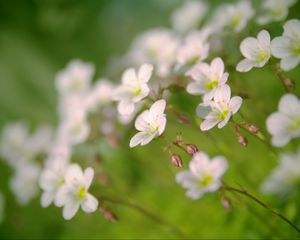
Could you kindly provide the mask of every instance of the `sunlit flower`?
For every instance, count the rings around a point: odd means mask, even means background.
[[[216,89],[213,101],[209,101],[199,104],[196,111],[198,116],[204,119],[200,126],[201,131],[206,131],[212,128],[218,124],[218,128],[223,128],[228,122],[233,114],[237,112],[241,106],[242,102],[242,98],[238,96],[231,98],[231,88],[226,84],[221,86]]]
[[[221,178],[227,168],[227,162],[225,158],[221,156],[217,156],[210,160],[209,156],[203,152],[198,152],[194,154],[194,155],[189,165],[189,170],[179,172],[176,176],[176,181],[188,190],[186,194],[189,198],[194,199],[198,199],[202,197],[202,195],[208,192],[213,192],[220,188],[221,184]]]
[[[61,187],[59,189],[56,195],[55,200],[55,205],[59,207],[63,207],[63,217],[68,220],[74,217],[80,206],[84,212],[89,213],[96,211],[98,206],[98,200],[88,192],[90,186],[92,182],[94,175],[94,170],[89,167],[83,172],[79,165],[75,164],[71,164],[67,169],[65,176],[65,184]]]
[[[225,84],[228,78],[228,73],[224,71],[224,64],[221,58],[216,58],[212,60],[210,65],[206,63],[199,63],[194,66],[191,70],[187,72],[187,75],[191,77],[193,81],[187,85],[187,92],[194,95],[203,95],[204,101],[211,100],[214,96],[217,87]]]
[[[268,118],[266,122],[267,128],[270,133],[271,133],[272,137],[272,144],[277,147],[281,147],[289,143],[292,138],[300,137],[300,101],[295,95],[291,94],[286,94],[281,97],[278,108],[278,112],[272,113]]]
[[[300,181],[300,150],[299,148],[297,154],[282,154],[280,157],[280,162],[278,166],[272,171],[270,176],[264,181],[261,187],[263,192],[267,194],[285,194],[294,189],[298,188]]]
[[[3,196],[2,192],[0,192],[0,224],[3,222],[4,218],[5,201],[4,194]]]
[[[164,112],[166,105],[166,101],[162,99],[157,101],[152,105],[150,109],[143,112],[138,116],[135,122],[135,128],[140,132],[133,136],[131,140],[130,141],[130,147],[134,147],[140,144],[142,146],[147,144],[154,138],[161,135],[164,132],[167,120],[165,115]]]
[[[262,8],[263,10],[262,15],[257,18],[257,22],[262,25],[275,21],[281,21],[285,19],[288,15],[288,12],[289,8],[297,2],[297,0],[264,0],[262,3]]]
[[[90,84],[92,77],[94,73],[94,68],[91,64],[82,62],[83,61],[78,60],[74,60],[69,63],[65,69],[58,73],[57,77],[56,78],[56,86],[61,95],[66,96],[74,94],[83,94],[87,92],[90,86]]]
[[[271,49],[272,55],[276,57],[281,59],[280,66],[283,70],[288,71],[294,68],[299,64],[300,60],[300,21],[295,19],[292,19],[285,23],[284,28],[283,36],[274,38],[271,43]]]
[[[38,165],[31,163],[24,163],[22,160],[22,164],[17,166],[16,170],[14,175],[10,181],[10,188],[16,197],[18,203],[22,205],[26,205],[33,197],[37,195],[38,191],[38,180],[40,173],[40,168]]]
[[[239,62],[236,68],[237,71],[242,72],[246,72],[250,70],[254,67],[263,67],[269,59],[271,55],[270,44],[271,43],[270,39],[270,35],[267,30],[263,30],[258,33],[257,38],[252,37],[248,37],[241,42],[240,46],[240,50],[245,59]]]
[[[185,1],[185,3],[177,9],[175,11],[172,16],[172,24],[174,29],[180,32],[184,32],[196,29],[200,22],[203,18],[207,12],[207,7],[206,3],[201,1],[189,0],[190,1]]]
[[[192,65],[198,62],[202,61],[208,57],[209,51],[209,44],[206,40],[207,36],[207,32],[195,32],[197,31],[190,33],[186,38],[184,42],[180,48],[179,46],[176,57],[177,63],[177,68],[182,66],[186,64],[191,65]]]

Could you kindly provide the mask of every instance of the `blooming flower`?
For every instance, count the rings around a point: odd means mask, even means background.
[[[224,85],[226,83],[229,74],[226,72],[224,72],[224,64],[221,58],[216,58],[212,60],[210,65],[206,63],[199,63],[195,65],[192,69],[187,72],[187,75],[191,77],[193,81],[187,85],[187,92],[194,95],[204,95],[204,101],[211,100],[213,97],[218,86]]]
[[[242,98],[238,96],[231,98],[231,88],[226,84],[221,86],[216,89],[213,101],[210,101],[199,104],[196,111],[198,116],[204,119],[200,126],[201,131],[206,131],[212,128],[218,124],[218,128],[223,128],[228,122],[233,114],[235,114],[239,109],[242,103]]]
[[[133,113],[135,108],[135,104],[139,102],[149,94],[150,90],[147,83],[151,77],[153,69],[153,66],[149,64],[143,64],[137,73],[133,68],[127,69],[124,73],[122,77],[122,85],[117,88],[115,94],[115,100],[119,101],[118,108],[119,113],[125,115],[129,115]]]
[[[177,9],[175,11],[172,16],[172,24],[174,29],[180,32],[184,32],[192,30],[196,28],[200,22],[207,12],[207,4],[201,1],[190,0],[188,1],[187,1],[181,6]]]
[[[134,147],[140,144],[142,146],[147,144],[154,138],[161,135],[164,132],[166,124],[166,117],[164,113],[164,112],[166,105],[166,101],[162,99],[157,101],[153,104],[149,110],[146,110],[140,114],[137,118],[135,122],[135,128],[140,132],[133,136],[131,140],[130,141],[130,147]]]
[[[94,174],[94,170],[89,167],[83,172],[79,165],[75,164],[71,164],[67,169],[65,175],[65,184],[58,189],[55,199],[55,205],[59,207],[63,207],[63,217],[67,220],[73,218],[77,211],[81,207],[84,212],[89,213],[96,211],[98,206],[98,200],[88,192],[88,190],[92,182]]]
[[[295,95],[291,94],[286,94],[281,97],[278,108],[278,112],[272,113],[267,119],[266,123],[268,131],[272,134],[272,144],[277,147],[281,147],[289,143],[292,138],[296,138],[300,136],[300,101]]]
[[[236,68],[237,71],[242,72],[246,72],[250,70],[254,67],[263,67],[269,59],[271,55],[270,44],[271,43],[270,38],[269,32],[265,30],[261,30],[258,34],[257,38],[249,37],[248,37],[241,42],[240,46],[240,50],[245,59],[239,62]]]
[[[221,156],[217,156],[210,160],[209,156],[203,152],[198,152],[194,154],[194,155],[189,165],[189,170],[179,172],[176,176],[176,181],[188,190],[186,194],[189,198],[193,199],[197,199],[201,198],[204,193],[216,191],[221,185],[221,178],[227,168],[227,162],[225,158]]]
[[[288,71],[294,68],[299,64],[300,60],[300,21],[295,19],[292,19],[285,23],[284,28],[283,36],[274,38],[271,43],[271,49],[272,55],[276,57],[281,59],[280,66],[283,70]]]
[[[299,148],[296,154],[282,154],[280,157],[280,162],[278,166],[272,171],[270,176],[264,181],[261,187],[262,191],[267,194],[285,194],[292,190],[293,188],[297,188],[300,182],[300,150]]]
[[[178,68],[186,64],[188,64],[192,65],[207,58],[209,53],[209,43],[206,42],[207,34],[209,33],[205,32],[195,32],[197,31],[190,33],[186,38],[182,46],[178,48],[176,59],[178,64],[176,67]]]
[[[281,21],[285,19],[288,15],[288,9],[298,1],[296,0],[266,0],[262,2],[263,14],[257,18],[257,22],[261,25],[267,24],[267,23],[275,21]]]

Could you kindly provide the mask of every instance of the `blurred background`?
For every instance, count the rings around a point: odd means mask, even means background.
[[[57,94],[54,85],[54,78],[57,71],[61,69],[72,59],[76,58],[93,63],[96,68],[96,78],[106,76],[108,63],[113,59],[125,53],[136,35],[150,28],[163,27],[170,27],[170,17],[173,10],[184,2],[180,0],[40,0],[1,0],[0,5],[0,130],[8,122],[22,120],[33,128],[41,123],[48,123],[55,126],[57,120],[56,101]],[[155,142],[144,148],[117,150],[103,147],[103,153],[110,160],[105,162],[105,166],[121,189],[120,195],[125,194],[139,204],[179,227],[188,237],[219,238],[273,238],[290,236],[294,234],[292,230],[265,211],[242,197],[234,200],[233,209],[229,211],[223,208],[218,194],[209,194],[197,201],[187,199],[182,188],[175,183],[174,177],[177,170],[170,166],[167,154],[161,151],[160,142]],[[4,162],[0,160],[0,190],[5,194],[6,202],[4,221],[0,226],[0,238],[172,238],[177,236],[171,231],[132,209],[111,205],[120,220],[114,224],[109,222],[100,214],[87,215],[81,212],[69,222],[62,220],[61,210],[52,206],[46,209],[41,208],[38,196],[25,207],[18,206],[8,188],[9,176],[13,173]],[[201,133],[195,134],[194,130],[186,128],[179,129],[187,141],[198,145],[212,156],[222,154],[229,160],[230,168],[225,177],[226,181],[235,184],[240,184],[279,209],[291,219],[300,225],[300,194],[296,191],[286,200],[261,195],[258,187],[278,161],[262,143],[247,135],[250,144],[246,150],[238,144],[230,127],[220,130],[212,130],[212,138]],[[265,132],[265,119],[269,114],[277,109],[278,100],[284,92],[282,86],[271,71],[254,70],[245,75],[236,73],[231,75],[236,87],[250,93],[255,101],[245,101],[242,112]],[[178,130],[178,123],[171,119],[167,134],[174,139]],[[288,73],[300,86],[299,67]],[[273,31],[272,36],[281,34],[282,29],[280,24],[269,26]],[[290,10],[290,18],[299,16],[299,3]],[[187,111],[193,112],[198,101],[196,97],[190,107],[182,107]],[[296,149],[300,142],[296,141],[283,150],[291,151]],[[187,100],[185,95],[179,95],[173,100],[184,104]],[[224,1],[208,1],[212,7]]]

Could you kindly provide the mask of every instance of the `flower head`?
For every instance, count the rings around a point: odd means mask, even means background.
[[[269,31],[263,30],[258,33],[258,34],[257,38],[249,37],[243,40],[240,45],[240,50],[245,59],[239,62],[236,68],[237,71],[242,72],[246,72],[250,70],[254,67],[263,67],[269,59],[271,55],[270,44],[270,36],[268,32]]]
[[[210,65],[206,63],[199,63],[194,66],[190,71],[188,71],[186,75],[190,76],[193,81],[187,85],[187,92],[194,95],[204,95],[204,101],[211,100],[213,97],[218,86],[224,85],[226,83],[229,74],[226,72],[224,72],[224,64],[221,58],[216,58],[212,60]]]
[[[227,162],[225,158],[221,156],[218,156],[210,160],[209,156],[203,152],[198,152],[194,154],[194,155],[189,165],[189,170],[179,172],[176,176],[176,181],[189,191],[185,194],[192,199],[197,199],[201,198],[204,193],[216,191],[221,185],[221,178],[227,168]]]
[[[94,174],[94,170],[89,167],[83,172],[79,165],[75,164],[71,164],[67,169],[65,174],[64,185],[60,187],[56,194],[55,201],[55,205],[59,207],[63,207],[63,217],[67,220],[72,219],[80,207],[81,207],[84,212],[89,213],[96,211],[98,204],[98,200],[88,192],[88,190],[92,182]]]
[[[135,104],[139,102],[149,94],[150,90],[147,83],[151,77],[153,69],[153,66],[149,64],[143,64],[137,73],[133,68],[127,69],[124,73],[122,77],[122,85],[117,88],[115,94],[115,100],[119,101],[118,108],[119,113],[123,115],[130,115],[134,112]]]
[[[135,122],[135,128],[140,132],[133,136],[131,140],[130,141],[130,147],[134,147],[140,144],[142,146],[147,144],[154,138],[161,135],[164,132],[167,120],[165,115],[164,112],[166,105],[166,101],[163,99],[157,101],[153,104],[149,110],[146,110],[140,114],[137,118]]]
[[[285,23],[284,28],[283,36],[274,38],[271,43],[271,49],[272,55],[276,57],[281,59],[280,66],[283,70],[288,71],[294,68],[299,64],[300,60],[300,21],[295,19],[292,19]]]
[[[241,106],[242,102],[242,98],[238,96],[231,98],[231,88],[226,84],[217,88],[215,92],[214,99],[210,101],[199,104],[196,111],[198,116],[204,119],[200,126],[201,131],[206,131],[212,128],[218,124],[218,128],[223,128],[228,122],[233,114],[237,112]]]
[[[291,94],[286,94],[281,97],[278,108],[278,112],[272,113],[268,118],[266,122],[267,128],[270,133],[271,133],[272,137],[272,144],[277,147],[281,147],[289,143],[292,138],[300,137],[300,101],[295,95]]]

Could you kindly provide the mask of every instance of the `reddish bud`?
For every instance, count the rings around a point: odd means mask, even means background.
[[[192,144],[186,144],[186,152],[190,155],[192,156],[199,151],[196,145]]]
[[[183,162],[180,156],[176,154],[173,153],[171,156],[171,162],[174,166],[182,168],[180,167],[183,167]]]
[[[104,216],[107,220],[113,223],[117,222],[118,220],[117,216],[107,207],[103,206],[99,208],[100,211]]]
[[[231,201],[226,197],[224,195],[221,200],[222,202],[223,207],[228,210],[230,210],[232,207]]]
[[[248,130],[252,133],[255,134],[259,132],[259,128],[253,124],[251,124],[248,126]]]
[[[247,138],[241,135],[239,135],[237,136],[238,142],[239,144],[245,147],[249,144],[248,143]]]

